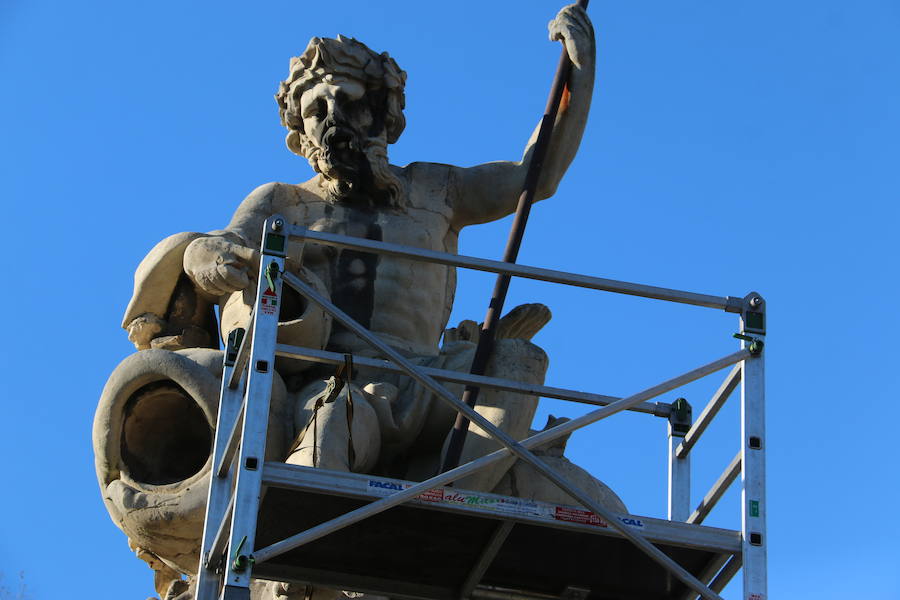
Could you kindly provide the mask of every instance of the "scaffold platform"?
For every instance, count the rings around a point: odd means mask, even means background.
[[[432,490],[407,503],[268,560],[254,568],[256,576],[268,579],[299,582],[414,600],[457,600],[468,596],[491,598],[557,598],[567,596],[595,600],[664,600],[689,592],[684,585],[630,543],[599,516],[581,508],[445,487]],[[268,490],[261,505],[256,540],[260,548],[361,507],[398,490],[410,487],[413,482],[266,462],[262,479]],[[711,566],[740,555],[740,532],[630,515],[618,515],[620,522],[640,533],[699,579]]]

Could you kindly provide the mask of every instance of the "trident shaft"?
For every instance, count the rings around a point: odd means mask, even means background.
[[[565,48],[563,48],[528,168],[502,260],[509,263],[516,262],[544,163],[548,153],[549,145],[562,97],[571,73],[572,63]],[[493,349],[497,325],[503,310],[511,278],[509,274],[498,274],[483,324],[470,371],[473,375],[484,375]],[[441,471],[445,472],[458,466],[470,421],[460,413],[456,418]],[[479,390],[478,386],[466,386],[461,400],[473,408],[478,400]],[[584,9],[588,8],[588,0],[578,0],[577,5]]]

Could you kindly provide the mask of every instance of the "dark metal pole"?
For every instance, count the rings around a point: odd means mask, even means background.
[[[564,46],[558,65],[531,158],[502,260],[511,263],[516,262],[542,170],[562,96],[569,80],[572,64]],[[502,312],[511,278],[508,274],[498,274],[481,331],[470,372],[475,375],[484,375],[493,349],[497,324]],[[445,472],[458,466],[469,425],[469,419],[458,413],[441,470]],[[475,386],[466,386],[462,399],[469,407],[475,407],[480,389]],[[586,10],[589,0],[578,0],[577,5]]]

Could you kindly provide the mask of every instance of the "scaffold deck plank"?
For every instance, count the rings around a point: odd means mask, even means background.
[[[539,597],[558,596],[569,586],[591,589],[589,600],[663,600],[683,594],[686,587],[594,514],[578,508],[450,488],[438,488],[407,504],[398,506],[254,566],[254,577],[297,581],[383,595],[424,600],[456,599],[501,520],[516,522],[480,581],[482,588],[517,590],[520,595]],[[257,549],[412,485],[402,480],[306,468],[278,463],[265,463],[263,479],[268,487],[258,522]],[[740,554],[740,532],[630,515],[619,515],[624,524],[637,529],[664,552],[692,573],[700,575],[715,556]]]

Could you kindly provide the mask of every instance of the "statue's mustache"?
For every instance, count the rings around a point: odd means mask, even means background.
[[[321,138],[321,144],[326,152],[331,153],[339,152],[348,150],[352,152],[360,152],[363,146],[359,141],[358,137],[351,128],[336,124],[326,128],[324,133]]]

